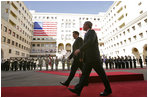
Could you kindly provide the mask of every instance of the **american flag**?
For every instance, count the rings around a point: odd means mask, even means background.
[[[34,22],[34,36],[56,36],[57,32],[57,22]]]

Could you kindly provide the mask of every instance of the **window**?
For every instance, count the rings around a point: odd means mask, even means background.
[[[132,29],[135,30],[135,26],[133,26]]]
[[[18,44],[16,41],[16,46],[17,48]]]
[[[15,32],[13,32],[13,36],[15,37]]]
[[[35,44],[32,44],[32,47],[35,47]]]
[[[142,22],[138,23],[138,26],[141,27],[141,23]]]
[[[143,33],[140,33],[139,35],[142,39],[143,37]]]
[[[37,44],[37,47],[40,47],[40,44]]]
[[[144,12],[142,11],[138,12],[141,14]]]
[[[124,15],[123,15],[118,18],[119,21],[124,18]]]
[[[140,2],[138,3],[139,7],[142,3]]]
[[[9,40],[8,38],[7,43],[10,44],[10,39]]]
[[[116,12],[119,13],[123,10],[123,7],[122,7]]]
[[[120,1],[115,5],[117,6],[122,2]]]
[[[9,53],[12,53],[11,49],[9,49]]]
[[[131,38],[128,38],[129,42],[131,42]]]
[[[6,37],[3,36],[2,39],[3,42],[6,42]]]
[[[8,9],[6,9],[6,13],[8,13]]]
[[[123,28],[125,25],[125,23],[123,23],[118,27]]]
[[[147,19],[143,20],[146,22],[144,23],[147,23]]]
[[[19,49],[21,46],[21,44],[19,44]]]
[[[125,36],[125,31],[123,33]]]
[[[17,38],[18,40],[19,36],[17,33]]]
[[[137,39],[136,35],[132,37],[135,39],[136,40]]]
[[[14,45],[14,41],[12,41],[12,45]]]
[[[130,32],[130,29],[127,29],[128,32]]]
[[[37,40],[40,40],[40,38],[37,38]]]
[[[124,43],[126,43],[126,40],[124,40]]]
[[[7,28],[8,27],[4,26],[4,32],[7,32]]]
[[[36,38],[33,38],[33,40],[36,40]]]

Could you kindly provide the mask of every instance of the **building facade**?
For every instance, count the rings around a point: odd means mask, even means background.
[[[147,20],[146,1],[125,1],[115,1],[111,7],[106,12],[97,14],[77,14],[55,13],[43,13],[32,11],[29,12],[23,2],[19,1],[2,1],[1,11],[2,13],[1,21],[2,43],[2,47],[1,51],[4,58],[14,57],[21,57],[19,56],[28,57],[28,56],[35,57],[39,57],[49,55],[61,57],[63,56],[68,56],[72,51],[72,45],[74,41],[72,34],[73,31],[77,31],[80,33],[80,37],[84,38],[85,32],[83,29],[83,25],[85,21],[91,21],[93,24],[93,28],[96,32],[98,36],[98,44],[101,54],[102,55],[115,57],[116,56],[136,56],[138,59],[141,55],[144,59],[147,55]]]
[[[80,37],[82,37],[83,38],[85,33],[82,29],[83,25],[85,21],[92,21],[93,23],[93,30],[94,28],[99,35],[100,29],[100,24],[102,24],[98,22],[102,19],[99,18],[102,18],[101,13],[100,15],[96,15],[78,14],[73,14],[55,13],[40,13],[33,11],[31,11],[32,15],[33,15],[34,29],[34,34],[32,44],[32,49],[31,56],[34,57],[44,56],[49,55],[61,57],[64,55],[64,56],[68,56],[72,50],[72,45],[74,41],[73,34],[72,32],[74,31],[78,31],[80,33]]]
[[[32,16],[28,9],[26,7],[23,2],[19,1],[2,1],[1,4],[1,54],[2,58],[9,59],[11,57],[29,57],[30,55],[30,49],[32,38],[33,27]]]
[[[103,22],[101,29],[102,30],[101,33],[102,35],[101,42],[103,42],[103,45],[101,46],[103,50],[102,51],[104,55],[109,56],[113,56],[111,57],[118,56],[136,56],[138,59],[141,55],[144,59],[147,55],[147,18],[146,3],[143,1],[134,1],[136,2],[129,1],[125,0],[127,1],[118,1],[113,3],[113,4],[105,14],[102,21],[103,21],[102,24]]]

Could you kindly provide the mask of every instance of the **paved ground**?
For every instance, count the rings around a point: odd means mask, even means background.
[[[65,81],[67,78],[67,76],[53,75],[54,74],[43,73],[32,71],[7,71],[9,72],[2,71],[1,74],[1,86],[3,87],[7,87],[22,86],[45,86],[56,85],[60,85],[59,81]],[[136,69],[128,70],[130,69],[122,70],[105,70],[106,72],[121,71],[132,72],[139,73],[143,73],[144,75],[144,79],[147,80],[147,69],[145,68],[143,69]],[[71,85],[74,85],[78,83],[79,79],[80,78],[76,77],[72,80]],[[64,72],[68,72],[70,71],[66,71]],[[81,71],[76,72],[78,73]]]

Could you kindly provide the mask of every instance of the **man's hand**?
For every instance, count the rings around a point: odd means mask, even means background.
[[[80,51],[78,48],[74,53],[74,55],[76,55],[77,56]]]

